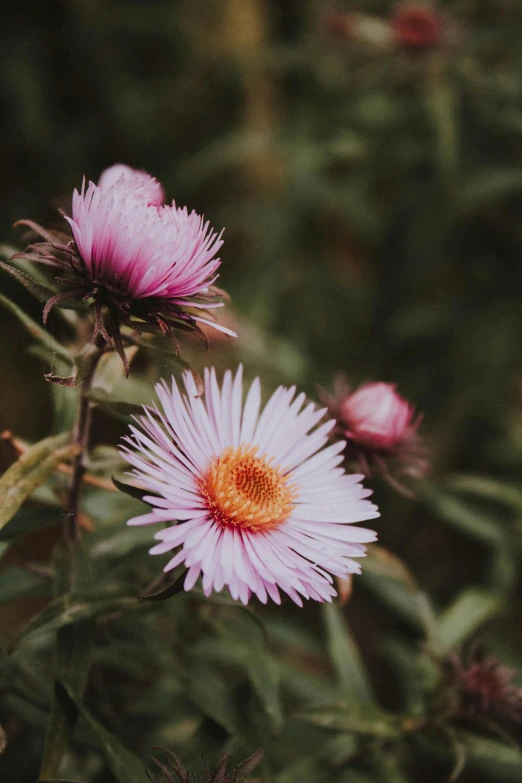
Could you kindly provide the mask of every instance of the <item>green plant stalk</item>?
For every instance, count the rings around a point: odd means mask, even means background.
[[[43,758],[40,772],[43,779],[57,776],[64,754],[69,746],[77,716],[68,713],[57,693],[57,682],[63,678],[78,699],[82,700],[89,674],[92,645],[91,623],[87,620],[57,629],[55,644],[55,687]],[[62,597],[67,604],[75,587],[77,549],[76,544],[79,536],[78,521],[80,493],[85,468],[84,461],[89,443],[92,417],[92,404],[87,395],[92,385],[98,363],[103,353],[103,348],[96,342],[96,350],[88,370],[81,383],[78,413],[72,436],[72,443],[77,450],[73,466],[73,471],[68,500],[68,513],[64,523],[64,537],[66,548],[62,561],[57,564],[55,592],[57,598]]]
[[[78,448],[78,452],[74,460],[73,471],[68,503],[69,511],[65,521],[65,528],[64,533],[66,541],[72,551],[78,536],[78,521],[79,503],[82,480],[85,470],[84,461],[89,442],[92,416],[92,404],[88,397],[88,393],[91,388],[97,366],[103,351],[98,345],[98,351],[92,362],[88,371],[80,386],[80,401],[77,420],[73,432],[73,442]]]

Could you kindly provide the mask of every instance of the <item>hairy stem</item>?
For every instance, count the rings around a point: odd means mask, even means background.
[[[79,446],[79,452],[74,461],[68,502],[69,512],[65,521],[65,538],[70,547],[73,547],[78,536],[78,522],[79,500],[82,481],[85,470],[84,460],[88,445],[90,436],[92,405],[86,396],[92,384],[96,369],[103,352],[100,348],[92,360],[91,366],[82,382],[80,390],[80,404],[77,418],[73,433],[73,443]]]

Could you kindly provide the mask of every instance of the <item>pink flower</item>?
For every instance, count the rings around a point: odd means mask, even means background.
[[[188,571],[184,582],[185,590],[191,590],[200,575],[205,595],[227,586],[233,598],[246,604],[253,592],[264,604],[268,597],[280,604],[279,588],[301,607],[303,597],[327,602],[336,594],[331,574],[342,577],[361,570],[354,558],[365,556],[364,543],[376,540],[375,532],[353,524],[379,516],[377,508],[365,499],[372,492],[360,486],[361,475],[346,475],[341,467],[343,442],[327,446],[328,434],[336,422],[329,420],[317,426],[326,413],[310,404],[303,408],[305,394],[295,395],[295,388],[278,387],[261,412],[260,380],[255,378],[242,404],[242,367],[234,376],[227,370],[220,390],[214,369],[205,370],[203,400],[190,373],[184,375],[186,394],[182,396],[173,378],[171,388],[164,382],[155,387],[162,409],[145,410],[121,451],[131,464],[136,482],[151,493],[143,499],[153,507],[151,512],[128,521],[130,525],[172,523],[154,535],[159,543],[151,549],[151,554],[175,553],[164,569],[168,571],[184,563]]]
[[[72,218],[65,217],[71,228],[78,251],[92,281],[122,296],[127,301],[156,297],[167,300],[174,305],[190,305],[189,298],[207,292],[209,286],[216,281],[220,259],[214,257],[222,244],[221,237],[214,233],[197,213],[172,206],[156,206],[146,203],[154,192],[153,179],[138,172],[130,176],[123,174],[107,186],[90,183],[86,191],[84,184],[81,192],[74,191],[72,203]],[[208,308],[213,306],[201,302],[200,308]],[[107,180],[108,171],[101,176]]]
[[[121,340],[120,323],[138,330],[148,324],[147,330],[168,335],[178,345],[173,332],[175,328],[192,329],[204,338],[199,322],[235,337],[234,332],[211,319],[210,311],[222,306],[223,292],[214,287],[221,260],[215,256],[222,245],[221,237],[196,212],[163,203],[164,195],[161,185],[146,173],[119,164],[103,171],[98,185],[84,182],[81,191],[75,190],[72,199],[72,217],[65,216],[75,241],[64,243],[63,238],[25,221],[47,241],[31,246],[29,257],[66,270],[68,277],[58,277],[62,290],[49,300],[44,310],[44,322],[53,306],[73,296],[91,301],[90,307],[95,316],[95,332],[103,335],[107,342],[112,339],[122,358],[126,362]],[[108,309],[108,320],[103,316]]]
[[[522,689],[511,682],[519,672],[501,664],[494,656],[480,656],[474,653],[468,662],[462,661],[457,654],[452,654],[447,660],[448,670],[447,674],[449,683],[456,690],[459,697],[458,708],[460,714],[467,717],[471,716],[490,715],[496,717],[517,720],[522,719]]]
[[[402,47],[414,50],[426,50],[435,48],[440,42],[442,34],[442,23],[439,14],[428,6],[418,3],[408,3],[397,8],[392,16],[391,23],[395,39]]]
[[[346,437],[372,449],[391,451],[411,436],[418,426],[419,421],[413,422],[414,414],[414,407],[398,394],[395,385],[381,382],[363,384],[357,391],[345,397],[339,406],[340,418]]]
[[[423,417],[415,415],[414,407],[397,392],[395,385],[382,382],[366,383],[361,386],[353,392],[340,378],[336,384],[336,389],[333,397],[322,391],[321,398],[337,421],[337,433],[347,440],[346,455],[358,461],[361,471],[368,475],[375,469],[391,479],[390,468],[417,478],[426,472],[428,465],[422,457],[423,447],[417,431]],[[392,481],[397,489],[400,485],[396,481]]]

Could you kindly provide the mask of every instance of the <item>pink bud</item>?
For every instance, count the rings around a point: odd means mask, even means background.
[[[405,48],[416,50],[427,50],[435,48],[441,42],[442,32],[442,23],[441,19],[435,10],[421,3],[408,3],[397,8],[392,16],[391,23],[394,35],[398,44]]]
[[[412,405],[398,394],[394,385],[381,382],[365,384],[344,399],[339,406],[340,419],[339,423],[344,430],[347,437],[361,445],[373,449],[388,451],[393,451],[416,430],[419,422],[413,423],[414,409]]]

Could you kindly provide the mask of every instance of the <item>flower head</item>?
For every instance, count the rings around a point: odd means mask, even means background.
[[[399,45],[411,49],[420,50],[433,49],[440,43],[442,32],[442,22],[436,11],[425,5],[418,3],[409,3],[399,6],[394,12],[391,23],[395,38]]]
[[[465,663],[456,655],[451,656],[447,662],[449,666],[449,682],[455,690],[458,696],[458,706],[459,712],[463,717],[488,716],[518,720],[522,719],[522,688],[511,683],[516,675],[516,671],[501,664],[499,660],[492,656],[479,656],[475,654]]]
[[[200,322],[234,336],[233,332],[209,319],[207,311],[222,306],[221,292],[213,287],[221,261],[216,256],[223,241],[196,212],[164,203],[164,193],[160,184],[146,173],[118,164],[103,172],[97,185],[92,182],[73,192],[72,217],[65,216],[73,235],[73,241],[65,242],[63,236],[40,230],[45,242],[31,246],[32,258],[65,270],[66,277],[56,277],[62,290],[50,299],[44,311],[44,322],[52,307],[63,300],[77,297],[91,301],[97,331],[109,342],[111,337],[126,363],[121,341],[120,324],[168,335],[177,343],[173,334],[173,328],[191,329],[203,335],[198,326]],[[104,310],[108,310],[108,319],[104,318]]]
[[[327,410],[316,410],[312,403],[304,407],[305,394],[295,395],[295,388],[278,387],[261,412],[260,380],[255,378],[242,405],[242,367],[234,376],[227,370],[220,390],[214,369],[204,371],[205,398],[201,399],[191,374],[184,374],[186,394],[182,396],[173,378],[170,388],[164,381],[155,387],[162,408],[146,409],[121,451],[133,467],[136,482],[151,493],[143,499],[153,507],[151,512],[128,521],[130,525],[173,523],[154,535],[159,543],[150,550],[153,555],[176,550],[165,571],[184,563],[188,570],[183,586],[189,591],[201,574],[205,595],[227,586],[233,598],[246,604],[253,592],[263,603],[270,597],[279,604],[281,588],[300,606],[302,597],[328,602],[335,593],[331,574],[342,577],[361,570],[354,558],[365,555],[365,543],[376,539],[376,533],[352,524],[379,516],[377,508],[366,499],[372,492],[360,486],[361,475],[347,475],[340,466],[344,442],[326,445],[334,420],[317,426]]]
[[[375,468],[389,476],[389,468],[392,467],[417,478],[427,470],[427,464],[421,456],[423,448],[417,431],[423,417],[415,416],[414,407],[397,392],[395,385],[382,382],[365,383],[353,392],[343,380],[339,379],[336,383],[336,389],[333,397],[322,391],[321,397],[337,421],[337,433],[347,440],[347,456],[357,458],[365,474]]]
[[[344,398],[340,405],[340,416],[345,428],[346,436],[355,441],[371,448],[390,452],[411,435],[412,429],[416,429],[418,423],[412,424],[414,407],[397,393],[395,385],[381,382],[364,384],[356,391]]]

